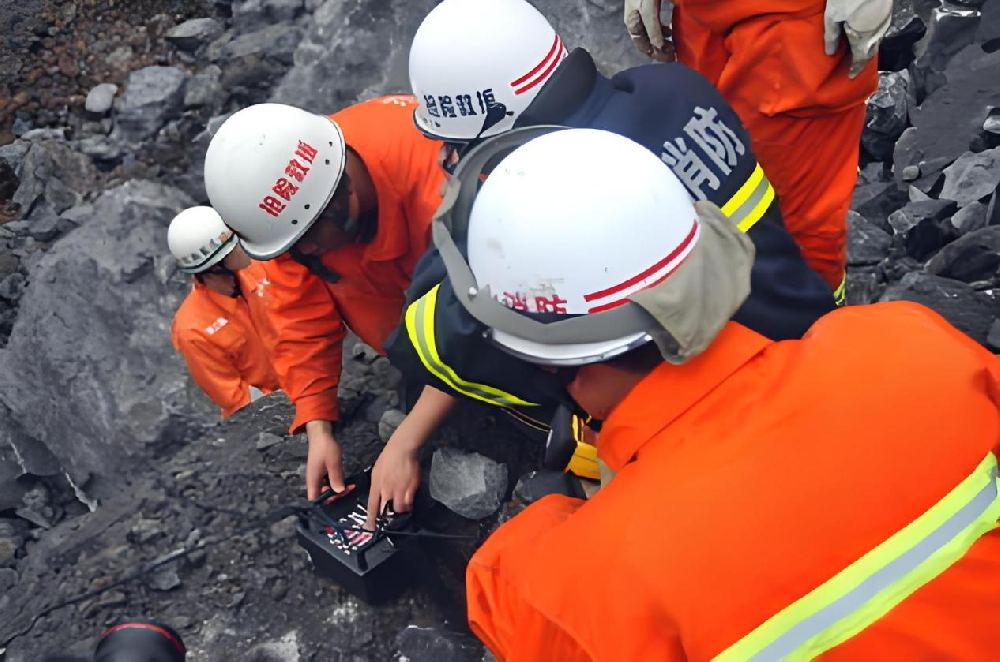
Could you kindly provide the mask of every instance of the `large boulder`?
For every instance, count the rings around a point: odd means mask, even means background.
[[[922,304],[934,310],[945,318],[950,323],[980,343],[985,343],[993,321],[1000,313],[1000,306],[995,299],[984,293],[975,290],[967,284],[927,273],[911,272],[903,276],[901,280],[888,286],[879,301],[907,300]]]
[[[436,0],[386,3],[346,3],[341,0],[327,0],[313,15],[309,31],[295,52],[294,65],[271,96],[273,101],[295,105],[317,113],[334,112],[356,101],[389,93],[409,90],[407,59],[412,37],[424,16],[437,4]],[[577,0],[571,3],[549,1],[537,3],[539,10],[550,20],[569,48],[580,46],[588,49],[601,69],[607,73],[650,62],[636,51],[621,21],[621,3],[617,0]]]
[[[119,103],[115,119],[115,133],[121,140],[134,144],[138,144],[153,138],[166,123],[183,110],[184,88],[189,75],[174,67],[150,66],[132,72],[129,77],[125,92]]]
[[[165,227],[176,212],[192,204],[187,195],[163,185],[135,180],[104,193],[92,206],[93,222],[87,222],[55,244],[34,269],[6,350],[0,353],[0,400],[13,412],[23,434],[47,448],[69,480],[89,501],[115,490],[132,461],[147,461],[213,417],[213,408],[191,387],[184,365],[171,346],[168,332],[173,313],[190,285],[165,256]]]
[[[96,187],[96,172],[89,158],[72,150],[63,140],[17,141],[26,147],[13,172],[20,181],[12,199],[21,218],[33,218],[60,213],[80,203],[86,194]]]

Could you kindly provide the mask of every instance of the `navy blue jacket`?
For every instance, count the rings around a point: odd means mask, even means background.
[[[774,340],[799,338],[819,317],[835,309],[833,294],[824,280],[805,263],[795,242],[785,228],[773,190],[752,153],[749,136],[735,112],[706,78],[681,64],[653,64],[623,71],[609,79],[599,73],[587,51],[578,48],[565,59],[527,110],[519,117],[516,127],[546,124],[603,129],[623,135],[653,151],[672,169],[694,198],[712,201],[744,229],[757,247],[751,278],[751,294],[732,319]],[[469,315],[453,295],[443,264],[433,246],[417,265],[407,296],[407,313],[399,329],[389,338],[386,348],[391,361],[405,373],[407,380],[427,383],[451,393],[503,405],[547,422],[551,404],[551,382],[537,367],[514,359],[483,339],[483,326]],[[536,403],[526,407],[516,401]]]

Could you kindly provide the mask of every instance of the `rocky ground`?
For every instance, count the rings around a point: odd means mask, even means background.
[[[407,40],[435,0],[408,2],[318,0],[0,1],[0,659],[34,662],[51,651],[86,652],[106,622],[123,614],[145,614],[175,624],[199,660],[482,659],[482,650],[462,628],[460,587],[463,559],[505,512],[513,483],[536,463],[538,448],[502,418],[470,406],[458,413],[426,454],[427,487],[467,519],[440,509],[430,516],[431,525],[472,539],[435,545],[423,582],[386,606],[371,609],[313,574],[292,533],[292,520],[265,521],[274,508],[301,498],[304,440],[285,435],[291,409],[280,395],[262,399],[222,425],[169,345],[169,322],[188,285],[165,250],[165,226],[178,210],[206,200],[199,167],[212,132],[235,109],[270,98],[324,113],[381,93],[405,91]],[[848,298],[851,303],[913,299],[934,308],[978,341],[1000,352],[1000,86],[1000,0],[897,0],[892,27],[882,48],[880,91],[869,101],[860,174],[850,217]],[[348,417],[338,434],[355,468],[371,461],[395,423],[397,373],[361,345],[349,348],[341,394]],[[578,0],[572,3],[538,2],[569,44],[585,45],[606,72],[641,63],[620,25],[620,0]],[[117,581],[166,558],[168,563],[119,585]],[[106,589],[69,606],[68,599]]]

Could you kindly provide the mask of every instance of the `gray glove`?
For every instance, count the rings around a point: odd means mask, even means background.
[[[852,57],[848,75],[852,78],[856,77],[877,53],[879,44],[890,24],[892,15],[892,0],[827,0],[824,16],[824,35],[825,51],[827,55],[832,55],[836,52],[842,33],[847,37]]]

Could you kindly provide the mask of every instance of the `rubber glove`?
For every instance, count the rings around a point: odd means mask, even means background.
[[[879,44],[891,23],[892,11],[892,0],[827,0],[824,16],[824,33],[825,51],[828,56],[836,53],[842,33],[847,37],[852,57],[848,75],[852,79],[861,72],[872,58],[877,56]]]

